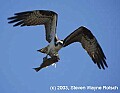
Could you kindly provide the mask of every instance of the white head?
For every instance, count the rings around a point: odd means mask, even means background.
[[[55,45],[58,46],[63,46],[63,40],[58,40]]]

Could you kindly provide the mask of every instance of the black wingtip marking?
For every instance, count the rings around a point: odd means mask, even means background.
[[[101,68],[101,67],[99,63],[97,61],[97,65],[100,70]]]
[[[19,16],[19,15],[23,15],[34,12],[32,11],[24,11],[26,12],[21,12],[13,14]]]
[[[105,54],[104,54],[102,49],[99,44],[97,44],[98,48],[98,49],[103,57],[106,59],[106,58]]]
[[[7,18],[8,20],[15,19],[17,17],[15,16]]]
[[[105,69],[106,66],[108,69],[108,66],[104,58],[102,58],[98,55],[94,58],[96,59],[91,59],[95,62],[94,63],[96,62],[97,65],[100,70],[102,66],[102,69],[106,70]]]
[[[12,23],[20,21],[20,19],[15,19],[13,20],[8,22],[8,23]]]
[[[101,59],[103,64],[108,68],[108,66],[106,62],[106,58],[103,52],[101,47],[100,46],[99,44],[98,50],[100,58]]]
[[[23,21],[21,21],[19,22],[14,25],[13,26],[13,27],[18,26],[23,24]]]
[[[100,52],[97,52],[98,59],[100,64],[103,69],[105,69],[103,61],[104,58],[98,53]]]
[[[104,65],[108,68],[108,66],[105,60],[103,60]]]
[[[94,57],[91,57],[94,63],[97,64],[98,68],[101,69],[101,68],[105,70],[105,67],[109,67],[108,66],[106,62],[104,57],[99,54],[100,52],[99,51],[95,53]]]

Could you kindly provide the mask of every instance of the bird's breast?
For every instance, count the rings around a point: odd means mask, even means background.
[[[58,52],[62,47],[62,45],[57,45],[59,46],[55,46],[55,50]]]

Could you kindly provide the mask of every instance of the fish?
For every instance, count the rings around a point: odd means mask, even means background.
[[[43,58],[43,62],[39,67],[33,68],[36,72],[40,71],[41,69],[51,65],[59,61],[59,58],[56,56],[54,56],[50,58]]]

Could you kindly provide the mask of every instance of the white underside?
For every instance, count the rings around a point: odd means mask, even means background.
[[[50,55],[56,55],[54,54],[58,53],[58,51],[63,47],[60,45],[56,46],[52,43],[51,42],[48,46],[48,49],[47,54]]]

